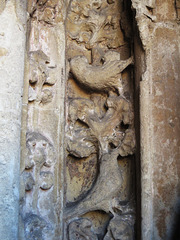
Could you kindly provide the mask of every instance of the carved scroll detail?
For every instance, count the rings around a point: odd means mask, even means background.
[[[83,172],[84,163],[92,156],[96,159],[97,164],[96,169],[96,176],[89,187],[86,191],[81,188],[75,192],[80,194],[72,200],[68,201],[64,213],[67,226],[67,234],[70,239],[102,239],[106,240],[113,239],[134,239],[134,214],[133,193],[123,197],[122,190],[125,183],[124,176],[121,167],[121,161],[130,161],[135,151],[135,135],[133,122],[134,116],[133,112],[132,95],[129,85],[131,84],[130,71],[130,67],[133,63],[133,57],[130,53],[125,55],[128,45],[124,38],[132,36],[128,31],[124,37],[120,25],[122,12],[123,13],[122,24],[125,32],[126,12],[123,8],[123,1],[116,1],[96,0],[90,1],[72,0],[69,5],[67,19],[67,31],[68,37],[67,52],[69,72],[69,80],[68,85],[69,89],[68,120],[66,136],[67,154],[67,162],[72,161],[67,166],[67,197],[71,190],[71,184],[75,186],[75,180],[77,185],[77,190],[82,184],[84,178],[89,175]],[[111,219],[107,225],[102,227],[102,229],[106,228],[106,232],[100,234],[95,230],[92,219],[83,219],[83,215],[97,211],[103,212],[108,215]],[[81,226],[87,222],[88,231],[82,231]],[[73,174],[72,175],[70,167],[74,164]],[[123,57],[121,49],[125,51]]]

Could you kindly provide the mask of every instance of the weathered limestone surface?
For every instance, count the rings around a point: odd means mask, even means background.
[[[169,239],[174,239],[173,234],[173,227],[175,223],[177,214],[179,213],[180,191],[179,181],[180,177],[180,125],[179,121],[180,117],[180,70],[179,65],[180,61],[179,54],[179,35],[180,31],[179,24],[179,1],[164,0],[148,1],[138,1],[132,0],[133,9],[136,9],[136,18],[142,44],[144,51],[144,63],[145,68],[140,85],[140,115],[141,125],[140,129],[141,133],[141,162],[142,194],[142,238],[147,240],[154,239],[160,240]],[[140,56],[135,53],[137,62],[137,69],[143,62]]]
[[[26,7],[22,0],[21,3],[18,1],[8,1],[5,6],[6,1],[2,0],[0,3],[0,85],[0,159],[0,238],[4,240],[14,239],[13,240],[18,239],[18,230],[19,194],[19,178],[20,156],[20,138],[21,118],[22,98],[23,86],[24,68],[25,36],[26,31],[25,26]]]
[[[180,70],[179,66],[180,0],[131,0],[134,13],[134,31],[131,26],[130,1],[124,0],[74,0],[70,1],[56,0],[0,0],[0,78],[1,82],[0,95],[0,130],[1,134],[0,149],[0,236],[2,240],[14,239],[63,240],[89,239],[94,240],[134,239],[135,209],[134,177],[135,169],[134,158],[135,146],[133,77],[135,81],[135,96],[140,95],[140,129],[142,224],[142,240],[156,240],[173,239],[173,228],[180,203],[180,188],[179,184],[180,174],[180,106]],[[23,96],[22,123],[21,119],[22,94]],[[19,215],[19,236],[18,233],[18,211]],[[21,142],[20,144],[20,131],[22,127]],[[20,146],[22,149],[20,165]],[[22,92],[24,76],[24,88]]]
[[[72,240],[85,239],[97,240],[128,239],[134,239],[135,213],[135,199],[133,183],[135,171],[134,163],[135,139],[133,101],[133,80],[132,67],[134,60],[131,46],[132,42],[132,32],[131,25],[128,18],[128,5],[127,1],[115,1],[97,0],[87,1],[75,0],[70,2],[68,8],[66,24],[67,40],[67,46],[66,50],[67,58],[67,74],[68,79],[67,88],[67,100],[66,143],[66,150],[65,207],[64,212],[65,226],[64,239]]]
[[[21,188],[20,203],[20,212],[19,239],[40,239],[49,240],[62,239],[63,233],[63,217],[62,213],[63,205],[63,179],[64,139],[64,123],[65,67],[65,31],[64,20],[65,8],[64,1],[55,0],[51,1],[39,1],[33,0],[28,2],[27,10],[28,20],[26,54],[25,81],[24,91],[21,148],[22,146],[20,177]]]

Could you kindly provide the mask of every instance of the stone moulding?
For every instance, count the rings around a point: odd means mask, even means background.
[[[28,2],[28,15],[29,13],[27,38],[26,81],[27,92],[26,101],[26,117],[23,130],[23,146],[21,173],[21,185],[22,189],[20,214],[22,226],[20,239],[64,240],[89,239],[102,239],[106,240],[122,238],[134,239],[135,213],[135,193],[133,182],[135,171],[134,167],[135,139],[133,100],[133,71],[134,57],[132,51],[131,27],[127,18],[128,12],[127,7],[123,0],[119,1],[94,0],[90,1],[74,0],[70,1],[66,9],[63,1],[33,0]]]
[[[66,187],[64,216],[65,224],[64,238],[69,240],[74,239],[106,239],[104,240],[123,238],[134,239],[135,210],[134,207],[134,191],[130,182],[133,175],[132,171],[128,176],[128,170],[121,168],[122,162],[132,165],[131,160],[135,150],[135,139],[133,105],[133,90],[130,86],[131,82],[131,67],[134,61],[130,48],[130,39],[126,41],[120,25],[121,21],[121,13],[124,17],[123,21],[125,22],[126,10],[122,1],[107,1],[103,0],[95,1],[84,1],[74,0],[69,3],[66,22],[67,40],[67,66],[69,78],[67,85],[67,109],[68,113],[66,125],[66,160],[68,163],[66,169]],[[84,179],[88,176],[88,172],[92,168],[86,169],[84,166],[92,156],[93,162],[94,179],[91,179],[91,184],[84,186]],[[99,215],[102,223],[96,223]],[[131,36],[126,32],[126,36]],[[93,219],[90,217],[93,213]],[[108,218],[105,222],[104,218]]]

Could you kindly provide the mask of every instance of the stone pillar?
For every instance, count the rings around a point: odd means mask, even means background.
[[[180,127],[179,123],[180,113],[180,86],[179,49],[178,0],[174,5],[174,1],[168,0],[145,1],[132,1],[133,8],[136,9],[136,19],[139,31],[143,49],[140,55],[136,54],[137,65],[137,69],[146,66],[141,78],[137,70],[136,75],[140,80],[140,120],[141,124],[140,128],[141,136],[141,173],[142,195],[142,239],[147,240],[174,239],[172,236],[178,208],[178,204],[180,199],[179,185],[180,169],[180,163],[179,159],[180,155],[179,147],[180,137]]]
[[[18,239],[18,226],[19,198],[19,176],[20,154],[20,136],[21,120],[22,92],[23,86],[24,64],[25,34],[25,10],[23,1],[7,1],[1,0],[0,3],[0,80],[1,84],[0,89],[0,160],[0,235],[2,240]]]

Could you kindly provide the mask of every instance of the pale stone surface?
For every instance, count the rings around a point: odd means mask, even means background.
[[[106,240],[119,239],[126,239],[130,240],[134,239],[135,213],[133,178],[135,171],[133,167],[134,162],[135,142],[133,101],[133,57],[131,49],[131,25],[128,21],[128,10],[126,1],[87,0],[83,1],[75,0],[70,3],[68,8],[66,29],[67,47],[66,47],[68,79],[67,86],[67,107],[68,117],[66,123],[66,133],[65,137],[67,146],[66,157],[67,167],[66,165],[65,199],[66,205],[64,211],[64,239],[72,240],[85,239],[102,239]],[[121,27],[123,24],[123,31]]]
[[[25,22],[20,21],[20,17],[24,20],[24,8],[18,16],[15,8],[21,6],[15,6],[14,1],[8,1],[5,8],[5,1],[0,1],[0,76],[1,85],[0,90],[0,162],[0,238],[4,240],[14,239],[14,240],[18,239],[18,228],[19,196],[19,177],[20,155],[20,138],[21,118],[22,96],[23,87],[24,67],[25,37],[25,31],[24,26]]]
[[[21,185],[20,204],[20,212],[19,239],[29,239],[57,240],[62,239],[63,235],[63,211],[63,186],[64,178],[63,174],[64,142],[64,129],[65,115],[64,111],[65,89],[65,31],[64,20],[65,6],[63,1],[56,0],[50,1],[45,0],[41,1],[32,0],[28,2],[27,10],[28,20],[27,42],[26,47],[25,74],[24,84],[23,105],[22,134],[21,143],[22,151],[21,158],[20,181]]]
[[[180,113],[179,111],[180,99],[179,91],[180,93],[179,50],[179,27],[176,12],[178,5],[178,1],[176,2],[169,0],[164,1],[156,0],[154,5],[149,9],[146,1],[142,1],[132,0],[133,7],[136,9],[136,18],[144,51],[145,58],[144,58],[146,69],[140,83],[140,116],[141,124],[140,128],[141,136],[141,168],[142,198],[142,239],[148,240],[153,239],[158,240],[173,239],[172,234],[173,229],[179,209],[180,191],[179,193],[180,165],[179,159],[180,153],[179,145],[180,137],[180,129],[179,125]]]
[[[0,180],[1,184],[0,197],[0,238],[4,240],[9,239],[39,239],[50,240],[86,238],[92,239],[117,239],[121,234],[129,240],[133,238],[134,208],[131,204],[132,188],[133,157],[129,157],[134,153],[135,148],[132,103],[133,96],[130,69],[132,51],[128,39],[132,38],[132,29],[128,22],[126,7],[129,1],[119,1],[119,7],[116,0],[68,1],[50,0],[16,0],[0,0],[0,74],[1,84],[0,125],[1,129],[0,152]],[[135,44],[135,79],[140,90],[141,173],[142,201],[142,240],[162,240],[171,238],[174,221],[178,208],[180,196],[179,189],[180,128],[179,124],[180,114],[180,101],[179,34],[180,0],[132,0],[132,8],[135,12],[135,16],[139,33],[139,43]],[[22,129],[21,148],[22,146],[20,201],[20,212],[19,237],[18,231],[20,140],[22,93],[25,49],[26,61],[23,99]],[[25,48],[26,12],[28,17],[28,25],[27,43]],[[66,144],[64,144],[64,131],[66,121]],[[27,11],[24,9],[27,1]]]

